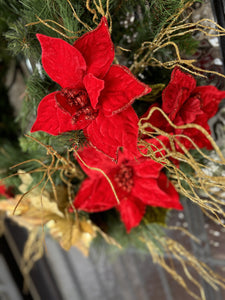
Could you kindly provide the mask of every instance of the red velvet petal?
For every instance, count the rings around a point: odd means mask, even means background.
[[[129,198],[125,198],[121,200],[120,204],[118,207],[121,217],[122,220],[125,225],[127,232],[130,232],[131,229],[139,225],[141,220],[145,213],[145,211],[146,205],[142,203],[139,199],[130,196]]]
[[[141,120],[142,118],[146,119],[141,122],[143,124],[149,123],[151,124],[145,127],[145,130],[149,132],[154,132],[155,130],[151,127],[153,126],[155,127],[163,130],[167,132],[169,132],[169,127],[171,130],[171,126],[168,123],[168,122],[160,112],[158,111],[157,110],[152,113],[148,119],[149,114],[154,107],[159,107],[159,104],[154,104],[150,106],[146,113],[145,113],[141,116]]]
[[[110,186],[106,179],[103,177],[101,178],[85,179],[82,184],[74,200],[74,205],[75,207],[88,212],[95,212],[104,211],[116,206],[117,202],[115,197]]]
[[[60,126],[58,118],[57,113],[58,108],[55,100],[55,96],[56,92],[50,94],[43,98],[38,107],[37,114],[37,118],[31,129],[31,132],[39,131],[43,131],[53,135],[58,135],[60,132]]]
[[[201,102],[201,107],[203,112],[207,114],[208,118],[208,119],[214,116],[216,113],[218,109],[218,105],[225,96],[225,91],[219,91],[216,87],[212,86],[202,86],[200,87],[196,87],[194,91],[193,92],[193,96],[198,96]]]
[[[45,70],[51,78],[53,80],[59,84],[64,88],[78,88],[82,87],[82,81],[84,73],[86,69],[86,64],[84,59],[81,53],[74,47],[63,40],[56,38],[52,38],[41,34],[37,34],[37,38],[39,39],[42,49],[42,60],[43,66]]]
[[[84,77],[83,82],[89,96],[90,101],[93,108],[95,109],[98,102],[98,99],[101,91],[103,90],[104,86],[104,81],[97,78],[92,74],[89,73]]]
[[[172,73],[171,75],[171,79],[168,85],[164,90],[162,96],[163,101],[162,106],[163,111],[169,115],[170,115],[170,119],[173,121],[176,115],[176,114],[180,109],[183,104],[189,97],[191,93],[194,89],[196,86],[196,82],[195,80],[191,75],[183,73],[179,68],[175,68]]]
[[[116,165],[119,165],[125,161],[127,162],[128,161],[132,161],[137,158],[139,153],[138,152],[137,150],[135,153],[128,150],[129,149],[124,148],[120,148],[118,152],[118,159],[116,163],[118,164]]]
[[[105,17],[103,17],[100,23],[96,29],[89,32],[85,34],[76,41],[73,46],[81,52],[87,64],[87,72],[92,74],[98,78],[103,79],[113,61],[114,57],[114,46],[111,40],[111,37],[108,28],[107,21]]]
[[[183,207],[179,201],[179,195],[172,183],[169,180],[166,175],[162,172],[161,173],[158,179],[158,184],[161,190],[165,193],[167,197],[164,199],[162,199],[163,203],[165,200],[165,205],[164,207],[172,208],[182,210],[183,208]]]
[[[5,186],[4,185],[0,185],[0,195],[6,196],[6,190],[7,190]]]
[[[86,128],[92,121],[93,120],[87,120],[81,115],[76,122],[73,121],[71,116],[66,112],[58,108],[57,112],[57,116],[59,121],[59,125],[60,133],[73,130],[78,130]]]
[[[213,148],[210,141],[207,139],[205,135],[201,133],[198,129],[192,128],[190,129],[184,129],[182,133],[182,134],[187,136],[200,148],[204,148],[204,147],[210,150]],[[208,117],[206,114],[202,114],[194,123],[199,125],[205,129],[210,135],[211,133],[210,128],[207,122],[208,122]],[[195,148],[192,143],[187,140],[182,138],[181,140],[187,149],[193,149]]]
[[[196,98],[191,98],[187,100],[182,107],[179,114],[182,118],[183,122],[181,125],[183,124],[194,123],[195,119],[196,119],[197,115],[201,115],[202,113],[200,100]],[[179,125],[178,122],[173,122],[177,125]]]
[[[113,160],[105,155],[101,152],[90,146],[86,146],[81,150],[77,151],[81,158],[88,166],[100,169],[106,173],[107,175],[113,168],[117,167],[117,166]],[[85,173],[92,177],[100,176],[100,178],[103,174],[97,171],[94,171],[88,168],[77,158],[78,161]]]
[[[170,142],[168,137],[159,135],[160,136],[158,136],[154,138],[145,138],[144,141],[146,142],[146,146],[140,146],[139,144],[140,158],[141,156],[143,157],[142,153],[146,155],[150,146],[152,150],[153,150],[155,155],[157,158],[164,157],[170,147]]]
[[[37,118],[31,129],[31,132],[39,131],[43,131],[53,135],[57,135],[64,132],[80,129],[78,125],[72,123],[72,119],[70,115],[66,112],[60,109],[56,103],[55,99],[55,95],[58,93],[56,92],[50,94],[43,98],[38,107],[37,114]],[[86,126],[91,122],[89,120],[89,122]]]
[[[158,163],[153,160],[146,158],[142,157],[144,158],[139,158],[135,163],[135,159],[134,161],[133,168],[134,168],[135,176],[141,177],[144,178],[158,178],[160,171],[163,167],[160,163]]]
[[[147,179],[141,177],[137,178],[135,178],[133,190],[132,188],[132,194],[142,200],[145,204],[158,207],[171,208],[178,209],[182,209],[182,207],[180,203],[179,202],[179,196],[177,192],[164,173],[161,173],[158,179],[149,178]]]
[[[125,147],[129,151],[136,154],[137,152],[138,122],[138,118],[135,112],[131,106],[128,109],[122,112],[111,117],[106,117],[101,111],[95,120],[88,126],[84,132],[87,137],[90,141],[92,145],[104,153],[113,158],[117,160],[117,153],[119,147]]]
[[[151,88],[138,80],[134,76],[129,70],[129,69],[123,66],[117,65],[112,65],[109,71],[104,78],[105,82],[105,87],[100,96],[100,100],[102,104],[105,114],[110,115],[120,112],[125,109],[133,103],[135,99],[147,94],[151,91]]]

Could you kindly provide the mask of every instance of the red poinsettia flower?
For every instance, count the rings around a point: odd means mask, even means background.
[[[91,170],[84,166],[82,162],[78,160],[83,169],[89,177],[84,180],[79,191],[74,200],[74,206],[79,209],[89,212],[95,212],[104,211],[116,207],[119,211],[128,233],[133,227],[138,226],[144,214],[147,205],[168,208],[183,209],[179,201],[179,196],[173,185],[162,171],[162,165],[146,157],[140,155],[133,159],[127,151],[120,152],[117,165],[110,159],[102,153],[94,149],[87,147],[83,151],[79,151],[79,155],[88,166],[98,168],[104,171],[110,180],[119,199],[118,203],[110,185],[102,173]]]
[[[12,188],[7,188],[5,185],[1,184],[0,185],[0,197],[2,196],[8,198],[12,197],[13,195],[11,189]]]
[[[215,86],[204,86],[196,87],[196,81],[191,75],[183,73],[179,68],[175,68],[172,73],[170,82],[163,92],[162,97],[162,104],[161,108],[167,115],[172,122],[177,126],[192,123],[200,125],[210,133],[210,129],[207,121],[216,114],[220,102],[225,96],[225,91],[219,91]],[[160,112],[155,111],[147,121],[156,127],[173,134],[182,134],[190,137],[197,146],[201,148],[205,147],[209,149],[212,148],[211,144],[205,136],[198,130],[193,128],[189,129],[175,129],[169,125],[167,121]],[[188,149],[193,148],[193,144],[186,139],[182,138],[181,141]],[[154,104],[149,108],[148,112],[143,115],[147,116],[152,107],[159,107],[159,104]]]
[[[138,132],[138,119],[136,114],[131,105],[135,99],[144,95],[150,92],[151,88],[137,80],[126,67],[118,65],[112,65],[114,57],[114,48],[109,32],[106,18],[104,16],[96,29],[85,34],[71,45],[61,39],[48,37],[41,34],[36,34],[39,40],[42,48],[42,63],[45,70],[51,78],[61,86],[61,90],[52,93],[43,98],[39,105],[38,109],[37,118],[30,132],[39,131],[44,131],[54,136],[67,131],[83,129],[85,134],[93,145],[102,151],[115,158],[118,147],[124,146],[130,149],[130,151],[136,151],[137,138]]]

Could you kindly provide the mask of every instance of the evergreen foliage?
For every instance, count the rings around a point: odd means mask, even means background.
[[[48,93],[53,91],[57,89],[57,85],[49,79],[49,78],[44,71],[42,67],[38,63],[38,67],[41,67],[35,69],[32,75],[28,78],[26,86],[26,94],[25,98],[23,102],[22,108],[17,120],[19,121],[21,128],[22,132],[24,132],[28,131],[31,124],[32,121],[33,123],[36,117],[38,104],[39,104],[43,97],[47,95]]]
[[[105,212],[101,213],[90,214],[90,217],[93,222],[99,226],[99,227],[122,246],[122,251],[125,251],[129,248],[134,248],[138,250],[143,253],[150,253],[146,246],[141,239],[151,240],[159,251],[162,251],[161,246],[154,238],[154,235],[161,236],[165,236],[164,228],[168,210],[161,208],[152,207],[148,207],[145,215],[140,225],[132,229],[128,235],[124,225],[120,219],[118,212],[113,209]],[[98,235],[93,242],[94,249],[99,248],[99,251],[107,251],[111,254],[116,253],[121,250],[121,249],[116,246],[114,247],[108,245],[100,235]]]
[[[38,22],[40,17],[41,20],[53,20],[64,27],[70,31],[64,31],[66,35],[70,36],[74,36],[77,31],[81,29],[81,24],[78,23],[73,16],[73,13],[69,5],[63,1],[57,0],[52,1],[48,0],[20,0],[19,13],[18,11],[18,7],[16,7],[16,11],[18,14],[17,22],[10,23],[10,30],[6,33],[6,37],[9,41],[9,49],[11,49],[15,56],[19,53],[24,53],[25,57],[37,60],[40,56],[40,51],[41,51],[39,43],[36,38],[36,33],[40,33],[54,37],[62,37],[61,35],[47,26],[39,22],[38,24],[30,25],[28,24]],[[75,0],[74,8],[80,16],[84,10],[83,5],[79,4]],[[50,25],[54,27],[58,30],[61,28],[51,22]],[[67,42],[70,42],[69,38]]]
[[[168,18],[179,10],[187,1],[173,0],[161,0],[159,1],[156,0],[152,1],[120,1],[121,3],[120,9],[112,9],[113,13],[113,29],[112,36],[114,41],[120,46],[132,50],[128,58],[128,65],[132,63],[132,55],[141,45],[144,41],[152,41],[160,31],[167,23]],[[195,50],[198,44],[190,35],[182,37],[177,41],[179,46],[181,42],[181,47],[186,54],[189,54]],[[158,55],[166,55],[171,57],[170,51],[167,49],[163,49]]]
[[[31,134],[30,135],[45,145],[50,146],[52,146],[58,153],[64,155],[65,151],[70,149],[75,146],[77,147],[79,146],[81,147],[85,142],[85,138],[82,132],[80,131],[72,131],[64,133],[58,136],[53,136],[44,132],[39,131],[41,132],[35,132]],[[40,154],[39,155],[46,153],[46,149],[41,145],[37,142],[35,142],[31,139],[27,137],[20,137],[19,140],[22,151],[27,152],[31,154],[35,152]]]
[[[9,19],[7,24],[11,23],[10,30],[6,35],[9,41],[9,46],[15,54],[22,52],[28,57],[37,58],[40,56],[40,47],[35,36],[36,33],[42,33],[54,37],[62,37],[61,35],[44,24],[40,23],[27,26],[29,24],[37,22],[39,17],[42,20],[53,20],[65,28],[64,30],[52,22],[46,22],[51,26],[69,37],[83,34],[83,26],[74,18],[72,10],[67,1],[56,0],[52,1],[48,0],[22,0],[15,6],[11,5],[10,9],[13,11],[14,18],[12,24]],[[184,5],[184,1],[178,0],[142,1],[122,0],[110,1],[110,10],[112,17],[113,25],[112,38],[115,44],[133,51],[139,48],[142,42],[152,40],[165,24],[169,16],[175,13],[178,9]],[[72,4],[77,14],[81,20],[91,26],[92,28],[96,26],[92,21],[93,15],[85,8],[85,1],[71,1]],[[71,40],[64,37],[67,41],[72,43],[74,39]],[[7,7],[6,1],[2,0],[3,4]],[[107,1],[102,1],[105,8]],[[188,40],[193,40],[189,36]],[[17,21],[15,24],[15,17]]]
[[[9,177],[3,181],[5,185],[10,186],[18,187],[21,182],[18,176],[14,176],[10,177],[11,175],[15,174],[17,169],[11,169],[12,166],[28,159],[27,155],[23,152],[21,150],[18,146],[9,142],[4,141],[1,146],[0,149],[1,158],[0,161],[0,171],[1,169],[0,179],[7,177]],[[27,164],[26,168],[29,167]]]

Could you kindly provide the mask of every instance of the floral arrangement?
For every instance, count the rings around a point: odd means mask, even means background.
[[[171,268],[166,263],[163,256],[165,252],[177,256],[180,261],[185,256],[183,268],[192,267],[212,285],[217,284],[224,287],[224,280],[212,271],[206,276],[207,267],[184,249],[184,247],[167,236],[163,229],[166,225],[166,217],[171,209],[183,210],[181,195],[198,204],[204,211],[218,222],[224,214],[223,207],[224,203],[212,188],[216,186],[222,193],[225,189],[224,180],[219,176],[209,176],[206,171],[207,165],[203,166],[201,159],[212,161],[209,153],[213,151],[218,156],[217,163],[224,165],[225,159],[211,136],[208,120],[217,113],[219,103],[225,98],[225,91],[221,91],[212,85],[198,85],[194,76],[201,75],[200,70],[193,65],[193,60],[181,59],[178,46],[168,38],[188,33],[192,31],[192,25],[185,16],[180,22],[179,32],[175,23],[193,3],[189,1],[167,20],[166,24],[152,42],[144,42],[134,57],[134,61],[130,68],[118,63],[111,35],[112,24],[106,0],[106,11],[94,1],[95,9],[91,8],[88,0],[85,6],[96,20],[96,9],[101,16],[94,29],[90,29],[89,25],[81,21],[69,0],[70,5],[76,20],[88,31],[78,37],[72,44],[60,38],[39,33],[35,35],[41,46],[41,65],[55,86],[38,102],[37,115],[28,135],[19,139],[22,147],[35,145],[47,151],[47,159],[32,157],[15,164],[16,173],[10,174],[4,180],[17,177],[19,183],[14,191],[9,189],[4,185],[0,185],[0,209],[21,225],[29,229],[31,238],[39,237],[40,245],[37,260],[43,253],[43,231],[37,230],[44,226],[66,251],[72,246],[77,247],[87,256],[92,241],[100,236],[113,247],[120,249],[131,244],[150,252],[154,260],[163,267],[196,299],[204,299],[204,292],[200,286],[201,298],[188,289],[178,273],[173,273]],[[168,84],[148,84],[143,82],[133,74],[141,74],[143,67],[160,66],[172,70]],[[177,58],[163,63],[154,53],[167,46],[174,48]],[[151,104],[138,116],[132,104],[137,99]],[[55,143],[67,148],[64,152],[57,151],[52,144],[45,141],[51,137]],[[210,27],[199,23],[196,29],[206,33]],[[32,250],[25,246],[26,250],[25,260],[31,259]],[[225,30],[218,26],[214,30],[216,35],[225,34]],[[38,22],[45,26],[52,28],[47,21],[39,18]],[[42,175],[35,183],[34,174]],[[26,169],[29,164],[33,164],[29,170]],[[26,26],[35,26],[34,22]]]

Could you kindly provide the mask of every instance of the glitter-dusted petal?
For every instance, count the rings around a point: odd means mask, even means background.
[[[106,117],[101,111],[97,117],[85,130],[85,134],[93,146],[95,147],[112,158],[117,159],[117,154],[119,147],[124,147],[132,153],[137,153],[138,122],[138,118],[135,112],[131,106],[128,109],[122,112],[111,117]]]
[[[103,90],[104,86],[104,81],[97,78],[92,74],[91,75],[90,73],[86,75],[83,80],[84,85],[89,96],[90,101],[93,108],[95,109],[97,104],[98,104],[98,99],[101,91]]]
[[[52,38],[41,34],[37,34],[37,38],[39,39],[42,49],[42,63],[45,70],[52,79],[64,88],[79,88],[83,86],[82,81],[86,68],[86,64],[84,59],[82,55],[78,50],[68,43],[61,39],[56,38]]]
[[[112,115],[122,111],[128,107],[133,103],[135,99],[139,98],[144,95],[148,94],[151,90],[151,88],[138,80],[134,76],[129,70],[129,69],[123,66],[117,65],[112,65],[109,71],[104,78],[105,82],[105,87],[100,96],[100,100],[99,100],[102,104],[103,109],[105,114]]]
[[[76,41],[73,46],[81,52],[87,64],[87,72],[92,74],[98,78],[103,79],[105,75],[108,71],[113,61],[114,57],[114,46],[111,40],[110,31],[109,33],[107,21],[105,17],[103,17],[100,23],[96,29],[89,32],[85,34]]]

